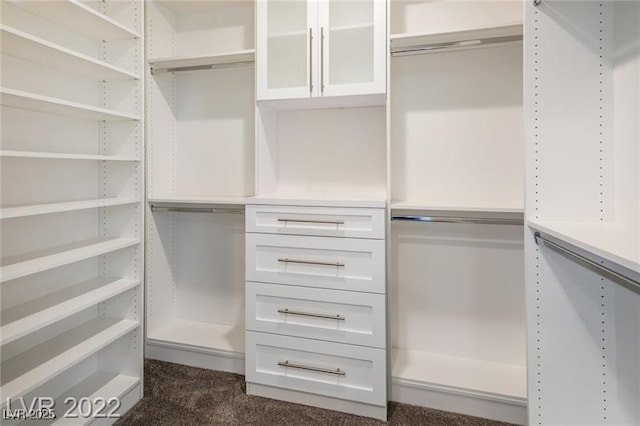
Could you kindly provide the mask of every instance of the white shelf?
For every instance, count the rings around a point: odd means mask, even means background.
[[[0,390],[0,394],[16,398],[24,395],[87,358],[121,337],[139,327],[138,321],[97,318],[53,338],[5,361],[1,364],[2,378],[2,386]],[[1,407],[6,406],[6,401],[0,401]]]
[[[267,35],[268,40],[269,39],[277,38],[296,37],[304,36],[306,37],[308,33],[307,31],[291,31],[287,32],[284,32],[275,34],[271,34]]]
[[[173,346],[180,346],[226,352],[241,353],[245,353],[245,343],[244,328],[230,326],[228,325],[178,319],[172,319],[162,329],[152,332],[148,332],[147,338],[147,342],[151,344],[169,344]]]
[[[190,196],[177,196],[173,197],[168,197],[152,198],[148,199],[148,203],[154,207],[167,208],[211,208],[244,209],[246,197],[240,196],[226,196],[212,197]]]
[[[294,193],[273,193],[271,194],[265,194],[253,197],[247,198],[246,204],[267,205],[282,205],[315,206],[346,207],[363,208],[386,208],[386,198],[381,196],[364,197],[358,194],[330,194],[308,193],[304,194]]]
[[[2,51],[3,53],[30,61],[50,66],[97,79],[106,80],[136,79],[140,77],[133,73],[86,55],[7,26],[0,24],[0,36],[3,42]]]
[[[29,253],[23,255],[2,259],[0,271],[0,282],[4,282],[80,261],[136,245],[140,243],[139,239],[129,238],[99,238],[91,240],[57,247],[50,249]]]
[[[390,46],[392,51],[397,48],[402,48],[414,46],[447,43],[452,43],[493,38],[516,36],[523,36],[523,23],[517,23],[517,24],[480,28],[470,30],[441,33],[419,33],[421,34],[412,33],[392,34],[390,37]]]
[[[120,112],[113,110],[45,96],[7,88],[0,88],[0,98],[2,105],[18,108],[54,114],[63,115],[92,120],[140,120],[139,116]]]
[[[170,71],[174,69],[211,66],[213,68],[218,65],[253,62],[255,61],[255,49],[249,49],[234,52],[230,52],[222,54],[215,54],[199,56],[178,57],[150,59],[149,63],[154,73],[155,72]]]
[[[542,233],[558,239],[605,260],[634,272],[640,275],[640,229],[619,226],[611,224],[589,223],[575,223],[544,221],[527,221],[530,227]]]
[[[102,398],[106,401],[114,397],[122,400],[125,395],[141,383],[141,378],[123,375],[118,375],[102,372],[97,372],[90,376],[55,400],[55,407],[68,408],[68,404],[65,404],[65,399],[71,397],[78,401],[82,398],[89,398],[90,401],[94,401],[98,398]],[[89,424],[93,419],[80,416],[77,418],[66,418],[60,415],[60,411],[57,410],[58,418],[52,425],[68,426]],[[40,423],[32,422],[35,425]]]
[[[134,204],[138,203],[139,199],[122,197],[123,198],[107,198],[99,199],[46,204],[8,207],[0,209],[0,219],[6,219],[30,216],[82,210],[106,207]]]
[[[392,355],[392,376],[394,380],[399,379],[405,381],[463,390],[469,390],[497,396],[517,398],[526,400],[527,394],[527,379],[525,366],[486,361],[394,348]]]
[[[453,216],[463,218],[477,218],[498,219],[523,220],[524,216],[524,210],[520,208],[490,207],[491,206],[444,206],[430,205],[426,203],[412,202],[393,202],[390,207],[392,215],[409,215],[432,216]]]
[[[93,39],[100,40],[112,40],[121,39],[138,38],[141,36],[136,31],[125,26],[84,4],[79,0],[43,1],[12,1],[27,10],[50,21],[76,32],[83,34]]]
[[[0,329],[0,345],[6,344],[44,327],[111,298],[139,285],[140,281],[129,279],[97,278],[37,299],[2,311],[2,325]]]
[[[0,150],[0,157],[9,158],[24,158],[43,159],[66,160],[79,160],[102,161],[140,162],[138,158],[126,156],[97,155],[85,154],[72,154],[66,153],[44,152],[23,151],[5,150]]]

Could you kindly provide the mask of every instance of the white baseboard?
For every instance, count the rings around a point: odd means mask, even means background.
[[[227,372],[244,375],[245,369],[245,361],[244,353],[216,350],[174,343],[147,339],[145,351],[145,358],[175,363],[195,367]]]
[[[268,386],[252,383],[247,383],[247,394],[251,395],[280,400],[342,412],[363,416],[385,421],[387,420],[387,408],[373,405],[350,401],[302,392]]]
[[[479,417],[522,425],[527,424],[527,403],[526,398],[511,397],[421,382],[398,378],[392,378],[392,387],[391,400],[402,403],[436,409],[444,411]]]

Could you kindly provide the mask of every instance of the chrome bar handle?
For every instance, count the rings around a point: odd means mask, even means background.
[[[340,267],[344,267],[345,265],[344,263],[340,262],[330,262],[316,261],[304,260],[300,260],[285,258],[280,258],[279,257],[278,262],[287,263],[305,264],[314,265],[331,266]]]
[[[332,315],[312,313],[297,311],[293,311],[286,308],[284,309],[278,309],[277,312],[279,313],[291,315],[304,316],[318,318],[329,319],[341,321],[345,321],[345,317],[338,314],[336,315]]]
[[[312,44],[313,37],[312,32],[312,28],[309,28],[309,85],[310,93],[314,92],[313,91],[313,54],[312,50],[313,42]]]
[[[324,27],[321,27],[321,53],[320,57],[321,65],[320,63],[321,83],[321,92],[324,92]]]
[[[307,223],[328,224],[340,225],[344,225],[345,222],[341,220],[330,221],[328,220],[320,220],[300,219],[282,218],[278,218],[277,221],[280,222],[286,222]]]
[[[287,360],[284,361],[280,361],[276,364],[279,366],[298,369],[317,372],[336,375],[340,376],[344,376],[346,375],[345,371],[344,371],[339,368],[335,369],[336,370],[324,368],[291,363]]]

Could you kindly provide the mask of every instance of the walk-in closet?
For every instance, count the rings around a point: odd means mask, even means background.
[[[362,424],[376,420],[396,424],[481,424],[638,426],[640,421],[640,3],[634,0],[87,0],[0,0],[1,103],[0,190],[0,406],[3,424],[334,424]]]

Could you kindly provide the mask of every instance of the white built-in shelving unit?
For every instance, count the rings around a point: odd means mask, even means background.
[[[640,154],[638,118],[640,111],[640,4],[636,2],[570,2],[542,1],[538,5],[527,2],[525,20],[525,64],[527,71],[525,86],[527,190],[526,275],[528,329],[529,425],[553,424],[576,425],[591,423],[606,425],[634,425],[640,423],[640,171]]]
[[[244,372],[244,198],[254,195],[255,86],[254,51],[254,2],[215,2],[153,1],[147,3],[147,117],[148,151],[147,294],[147,357],[240,373]]]
[[[69,396],[111,399],[122,401],[116,412],[122,414],[142,397],[144,298],[143,288],[144,170],[144,136],[143,37],[144,8],[141,1],[87,2],[64,0],[53,2],[3,2],[0,35],[2,39],[2,76],[0,98],[3,120],[0,154],[2,180],[0,262],[0,345],[2,405],[22,397],[28,406],[35,397],[56,398],[56,424],[91,424],[95,411],[71,420],[62,416],[70,406],[65,400]]]
[[[392,400],[518,423],[526,422],[526,368],[522,230],[524,206],[524,157],[522,95],[522,3],[513,1],[491,2],[463,2],[391,1],[390,14],[389,196],[390,204],[389,272]]]

